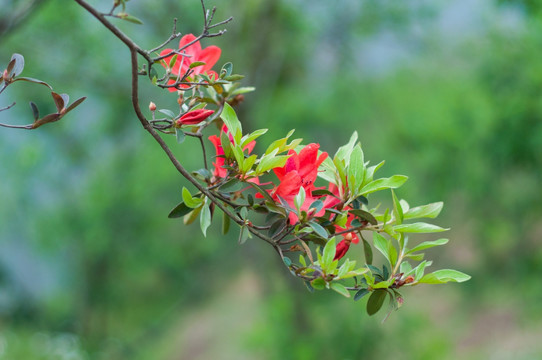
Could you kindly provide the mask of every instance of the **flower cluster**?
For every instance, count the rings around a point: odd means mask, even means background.
[[[431,265],[420,251],[447,243],[447,239],[428,241],[415,245],[408,238],[408,234],[441,232],[448,229],[424,222],[410,222],[415,219],[436,217],[442,208],[441,202],[411,208],[405,200],[398,199],[394,191],[407,181],[407,176],[397,175],[386,178],[374,178],[383,163],[371,166],[365,159],[357,133],[332,156],[321,149],[318,143],[302,144],[302,139],[290,140],[293,130],[284,137],[271,142],[263,153],[255,153],[257,139],[266,133],[267,128],[245,133],[233,107],[239,103],[241,94],[254,90],[237,85],[242,76],[232,74],[232,63],[226,63],[218,73],[212,69],[222,53],[217,46],[202,48],[197,38],[189,33],[181,39],[177,50],[165,49],[162,53],[168,91],[177,91],[180,110],[178,116],[168,110],[158,110],[169,118],[155,119],[156,106],[152,103],[153,127],[163,132],[176,134],[179,142],[183,142],[186,136],[200,137],[205,167],[194,172],[199,191],[194,194],[185,187],[182,192],[183,201],[172,210],[170,217],[184,217],[186,225],[199,218],[202,231],[206,235],[217,206],[224,214],[223,231],[228,233],[230,220],[239,225],[241,243],[252,237],[263,239],[275,249],[293,275],[303,280],[310,290],[332,289],[345,296],[358,300],[368,294],[367,311],[371,315],[379,311],[385,297],[390,297],[392,307],[398,307],[404,302],[399,288],[426,283],[441,283],[467,280],[469,276],[454,270],[440,270],[426,274],[426,268]],[[379,191],[390,191],[392,207],[383,211],[369,207],[369,195]],[[211,169],[207,165],[207,153],[202,131],[216,127],[218,133],[206,137],[214,148]],[[363,243],[363,257],[361,267],[348,257],[351,244]],[[373,248],[382,254],[379,265],[373,263]]]

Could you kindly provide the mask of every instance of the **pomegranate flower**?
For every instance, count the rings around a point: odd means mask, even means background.
[[[215,79],[219,76],[213,71],[211,69],[219,59],[221,54],[221,49],[216,46],[209,46],[203,49],[202,49],[198,40],[181,51],[171,69],[171,73],[182,78],[190,69],[192,74],[206,74]],[[179,46],[179,50],[196,39],[196,37],[192,34],[187,34],[180,39]],[[204,65],[194,67],[192,70],[189,66],[195,62],[204,62]],[[175,50],[169,49],[165,49],[159,54],[163,56],[170,53]],[[169,64],[174,55],[164,58],[165,64],[163,62],[162,65]],[[168,85],[173,85],[176,81],[172,79],[168,81]],[[172,87],[168,91],[173,92],[177,90],[176,88]],[[180,87],[188,87],[185,85],[180,85]]]
[[[203,121],[215,112],[213,110],[199,109],[196,110],[190,111],[184,114],[175,122],[175,127],[179,127],[183,125],[194,125],[199,123]]]

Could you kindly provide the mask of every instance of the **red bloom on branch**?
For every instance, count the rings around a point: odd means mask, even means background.
[[[221,142],[220,136],[213,135],[208,138],[214,146],[216,153],[216,158],[214,163],[213,161],[214,169],[213,175],[218,178],[222,178],[226,177],[227,173],[227,169],[224,168],[225,162],[224,151]],[[229,138],[231,143],[233,144],[233,137],[226,126],[225,124],[221,130],[221,134],[226,133]],[[250,155],[256,143],[255,141],[251,141],[249,144],[244,147],[243,151],[247,150]]]
[[[205,73],[216,80],[218,77],[217,73],[211,70],[220,57],[221,53],[221,49],[218,47],[213,45],[202,49],[199,41],[195,41],[196,37],[192,34],[187,34],[181,38],[179,45],[179,49],[181,49],[188,44],[193,43],[181,51],[181,54],[177,54],[177,58],[174,65],[171,69],[171,73],[181,78],[191,69],[193,75]],[[195,62],[204,62],[204,65],[194,67],[192,70],[189,66]],[[166,66],[168,66],[174,55],[170,55],[164,59]],[[169,49],[165,49],[159,54],[163,56],[170,53],[175,50]],[[168,85],[174,84],[176,80],[169,80]],[[168,91],[173,92],[178,89],[171,87]],[[180,85],[180,87],[186,87],[186,85]]]
[[[310,204],[316,200],[312,195],[312,190],[315,188],[314,183],[317,177],[318,168],[328,155],[324,152],[318,155],[319,144],[312,143],[304,147],[299,153],[291,149],[288,154],[291,155],[284,167],[273,169],[280,182],[278,186],[272,190],[271,194],[277,201],[279,197],[288,203],[294,209],[294,198],[299,192],[302,186],[305,191],[305,201],[300,210],[308,211]],[[298,219],[297,215],[292,212],[289,215],[290,223],[295,224]],[[325,211],[322,208],[321,212]]]
[[[175,122],[176,126],[176,127],[180,127],[182,125],[192,125],[200,123],[214,113],[214,110],[198,109],[196,110],[190,111],[184,114]]]

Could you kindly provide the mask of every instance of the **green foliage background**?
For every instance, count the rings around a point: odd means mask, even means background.
[[[235,16],[226,35],[211,42],[224,49],[219,64],[232,60],[236,71],[248,75],[242,83],[258,87],[237,110],[246,129],[269,128],[262,147],[291,128],[308,142],[320,142],[323,150],[333,153],[357,129],[366,155],[373,163],[386,159],[382,175],[405,174],[411,178],[397,195],[424,203],[443,200],[446,206],[437,224],[452,228],[449,244],[430,253],[436,268],[455,268],[474,276],[468,283],[418,287],[405,291],[405,305],[381,325],[382,315],[370,318],[364,313],[365,300],[353,303],[333,293],[308,293],[302,284],[291,277],[270,248],[257,240],[238,247],[235,234],[224,238],[217,223],[203,239],[197,224],[187,227],[166,215],[180,200],[183,181],[151,138],[141,129],[130,108],[128,53],[97,21],[72,2],[49,0],[12,32],[0,38],[0,62],[6,65],[13,51],[25,55],[25,75],[40,78],[75,98],[88,95],[87,101],[61,121],[32,132],[0,129],[0,359],[362,359],[366,358],[425,359],[530,359],[542,357],[541,335],[542,207],[542,19],[536,2],[522,1],[398,1],[215,1],[218,19]],[[145,48],[154,47],[171,33],[171,16],[179,17],[180,31],[197,33],[202,27],[199,1],[128,2],[129,12],[146,22],[144,27],[125,22],[118,25]],[[0,98],[2,107],[17,99],[17,107],[0,114],[0,122],[28,123],[32,115],[25,102],[33,100],[45,111],[53,105],[45,88],[23,84],[11,87]],[[196,169],[200,160],[196,142],[178,146],[173,139],[169,142],[188,169]],[[175,108],[175,96],[147,85],[143,90],[143,104],[152,99],[161,108]],[[17,1],[0,0],[2,22]],[[95,5],[109,11],[110,1],[94,1]]]

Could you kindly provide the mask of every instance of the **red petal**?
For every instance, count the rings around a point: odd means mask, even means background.
[[[194,60],[195,57],[196,59],[201,51],[201,46],[199,41],[198,41],[181,51],[189,55],[193,56],[189,58],[189,63],[198,60]],[[196,39],[196,37],[192,34],[185,34],[181,39],[179,43],[179,49],[181,49],[188,44]]]
[[[217,62],[221,55],[221,49],[218,47],[213,45],[207,47],[201,51],[198,55],[197,59],[192,61],[201,61],[207,63],[200,67],[194,68],[198,73],[202,73],[210,70]]]
[[[295,170],[286,174],[282,179],[280,183],[276,189],[274,195],[279,196],[287,201],[292,200],[295,195],[297,195],[302,185],[301,177],[299,175]]]

